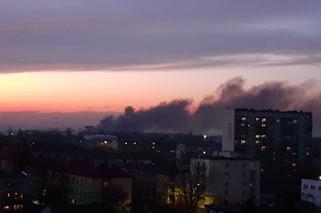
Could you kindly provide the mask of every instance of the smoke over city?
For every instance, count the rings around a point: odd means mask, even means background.
[[[213,94],[205,97],[201,103],[196,106],[191,99],[179,99],[168,102],[163,102],[156,106],[145,109],[141,109],[135,110],[132,106],[127,106],[122,115],[116,116],[111,115],[104,118],[97,127],[99,130],[110,131],[141,132],[187,132],[216,134],[220,124],[226,115],[222,111],[223,108],[241,108],[283,110],[312,111],[314,118],[314,135],[320,135],[321,129],[321,113],[317,110],[321,108],[321,91],[312,92],[314,83],[313,81],[306,82],[302,84],[296,85],[290,84],[286,82],[276,81],[267,82],[247,88],[245,86],[245,80],[241,77],[236,77],[222,84],[215,90]]]

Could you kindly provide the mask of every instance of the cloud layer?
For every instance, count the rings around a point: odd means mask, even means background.
[[[135,110],[131,107],[127,107],[124,113],[118,117],[110,116],[105,117],[97,127],[101,130],[111,131],[148,132],[152,131],[169,132],[186,132],[190,131],[198,133],[214,133],[221,126],[221,122],[226,115],[221,113],[221,109],[226,107],[235,108],[241,108],[283,110],[297,110],[312,111],[314,118],[314,135],[321,135],[321,114],[319,109],[321,108],[321,92],[314,93],[310,92],[313,81],[307,82],[300,85],[291,85],[285,82],[276,81],[274,82],[268,82],[245,89],[245,81],[242,77],[237,77],[226,82],[219,86],[216,91],[212,96],[207,96],[196,108],[192,113],[189,109],[191,106],[192,102],[186,99],[176,100],[162,103],[157,106],[146,109]]]
[[[39,1],[34,0],[23,2],[15,0],[5,0],[1,2],[0,13],[0,72],[36,71],[47,70],[118,70],[135,68],[143,65],[149,67],[160,66],[167,69],[230,64],[253,64],[259,58],[260,65],[276,64],[280,65],[303,64],[315,64],[320,65],[321,43],[320,37],[321,13],[320,2],[315,0],[298,1],[288,0],[281,1],[273,0],[260,1],[254,0],[235,1],[231,0],[164,0],[160,1],[140,0],[135,1],[129,0],[120,1],[114,0],[106,1],[100,0],[90,1],[86,0],[56,1],[47,0]],[[286,60],[279,57],[285,55]]]

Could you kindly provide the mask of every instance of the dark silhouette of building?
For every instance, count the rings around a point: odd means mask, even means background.
[[[282,181],[286,182],[290,181],[289,178],[293,177],[294,179],[298,177],[298,173],[311,154],[312,126],[312,113],[308,112],[286,111],[285,112],[269,110],[262,110],[260,111],[248,109],[235,109],[235,130],[234,135],[235,139],[234,144],[235,151],[244,155],[254,157],[261,161],[261,178],[265,187],[268,191],[274,187],[279,189]],[[265,180],[271,184],[264,184]],[[289,186],[292,184],[284,184]]]

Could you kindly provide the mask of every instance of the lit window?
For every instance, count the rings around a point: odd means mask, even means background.
[[[259,121],[261,119],[258,117],[256,117],[256,121]]]
[[[292,147],[288,146],[287,145],[286,150],[290,151],[288,150],[291,150],[291,148]]]
[[[260,138],[261,136],[260,135],[256,135],[256,138]]]
[[[261,142],[258,140],[255,141],[257,145],[258,144]]]
[[[266,146],[261,146],[261,151],[265,151],[266,150]]]
[[[241,144],[245,144],[247,142],[245,140],[241,140]]]
[[[261,126],[262,127],[267,127],[267,125],[263,123]]]
[[[241,119],[242,121],[246,121],[248,119],[246,117],[242,117]]]
[[[262,138],[266,138],[266,135],[261,135]]]
[[[262,118],[262,122],[266,122],[266,118]]]

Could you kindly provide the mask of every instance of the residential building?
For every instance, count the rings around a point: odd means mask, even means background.
[[[321,207],[321,180],[306,179],[302,179],[301,182],[301,199],[302,201],[306,201],[314,204],[317,206]]]
[[[286,111],[286,112],[267,110],[261,110],[261,111],[246,109],[235,109],[235,126],[234,139],[235,137],[234,147],[237,152],[255,157],[259,157],[268,158],[277,161],[282,161],[286,159],[288,166],[295,167],[295,165],[304,163],[306,157],[310,155],[310,146],[312,138],[312,113],[308,112]]]
[[[235,158],[217,157],[210,158],[191,159],[191,173],[194,175],[199,175],[202,177],[202,181],[205,186],[205,196],[214,199],[214,203],[220,203],[239,204],[251,200],[258,204],[260,200],[260,162],[252,159]],[[206,204],[212,204],[211,202]]]

